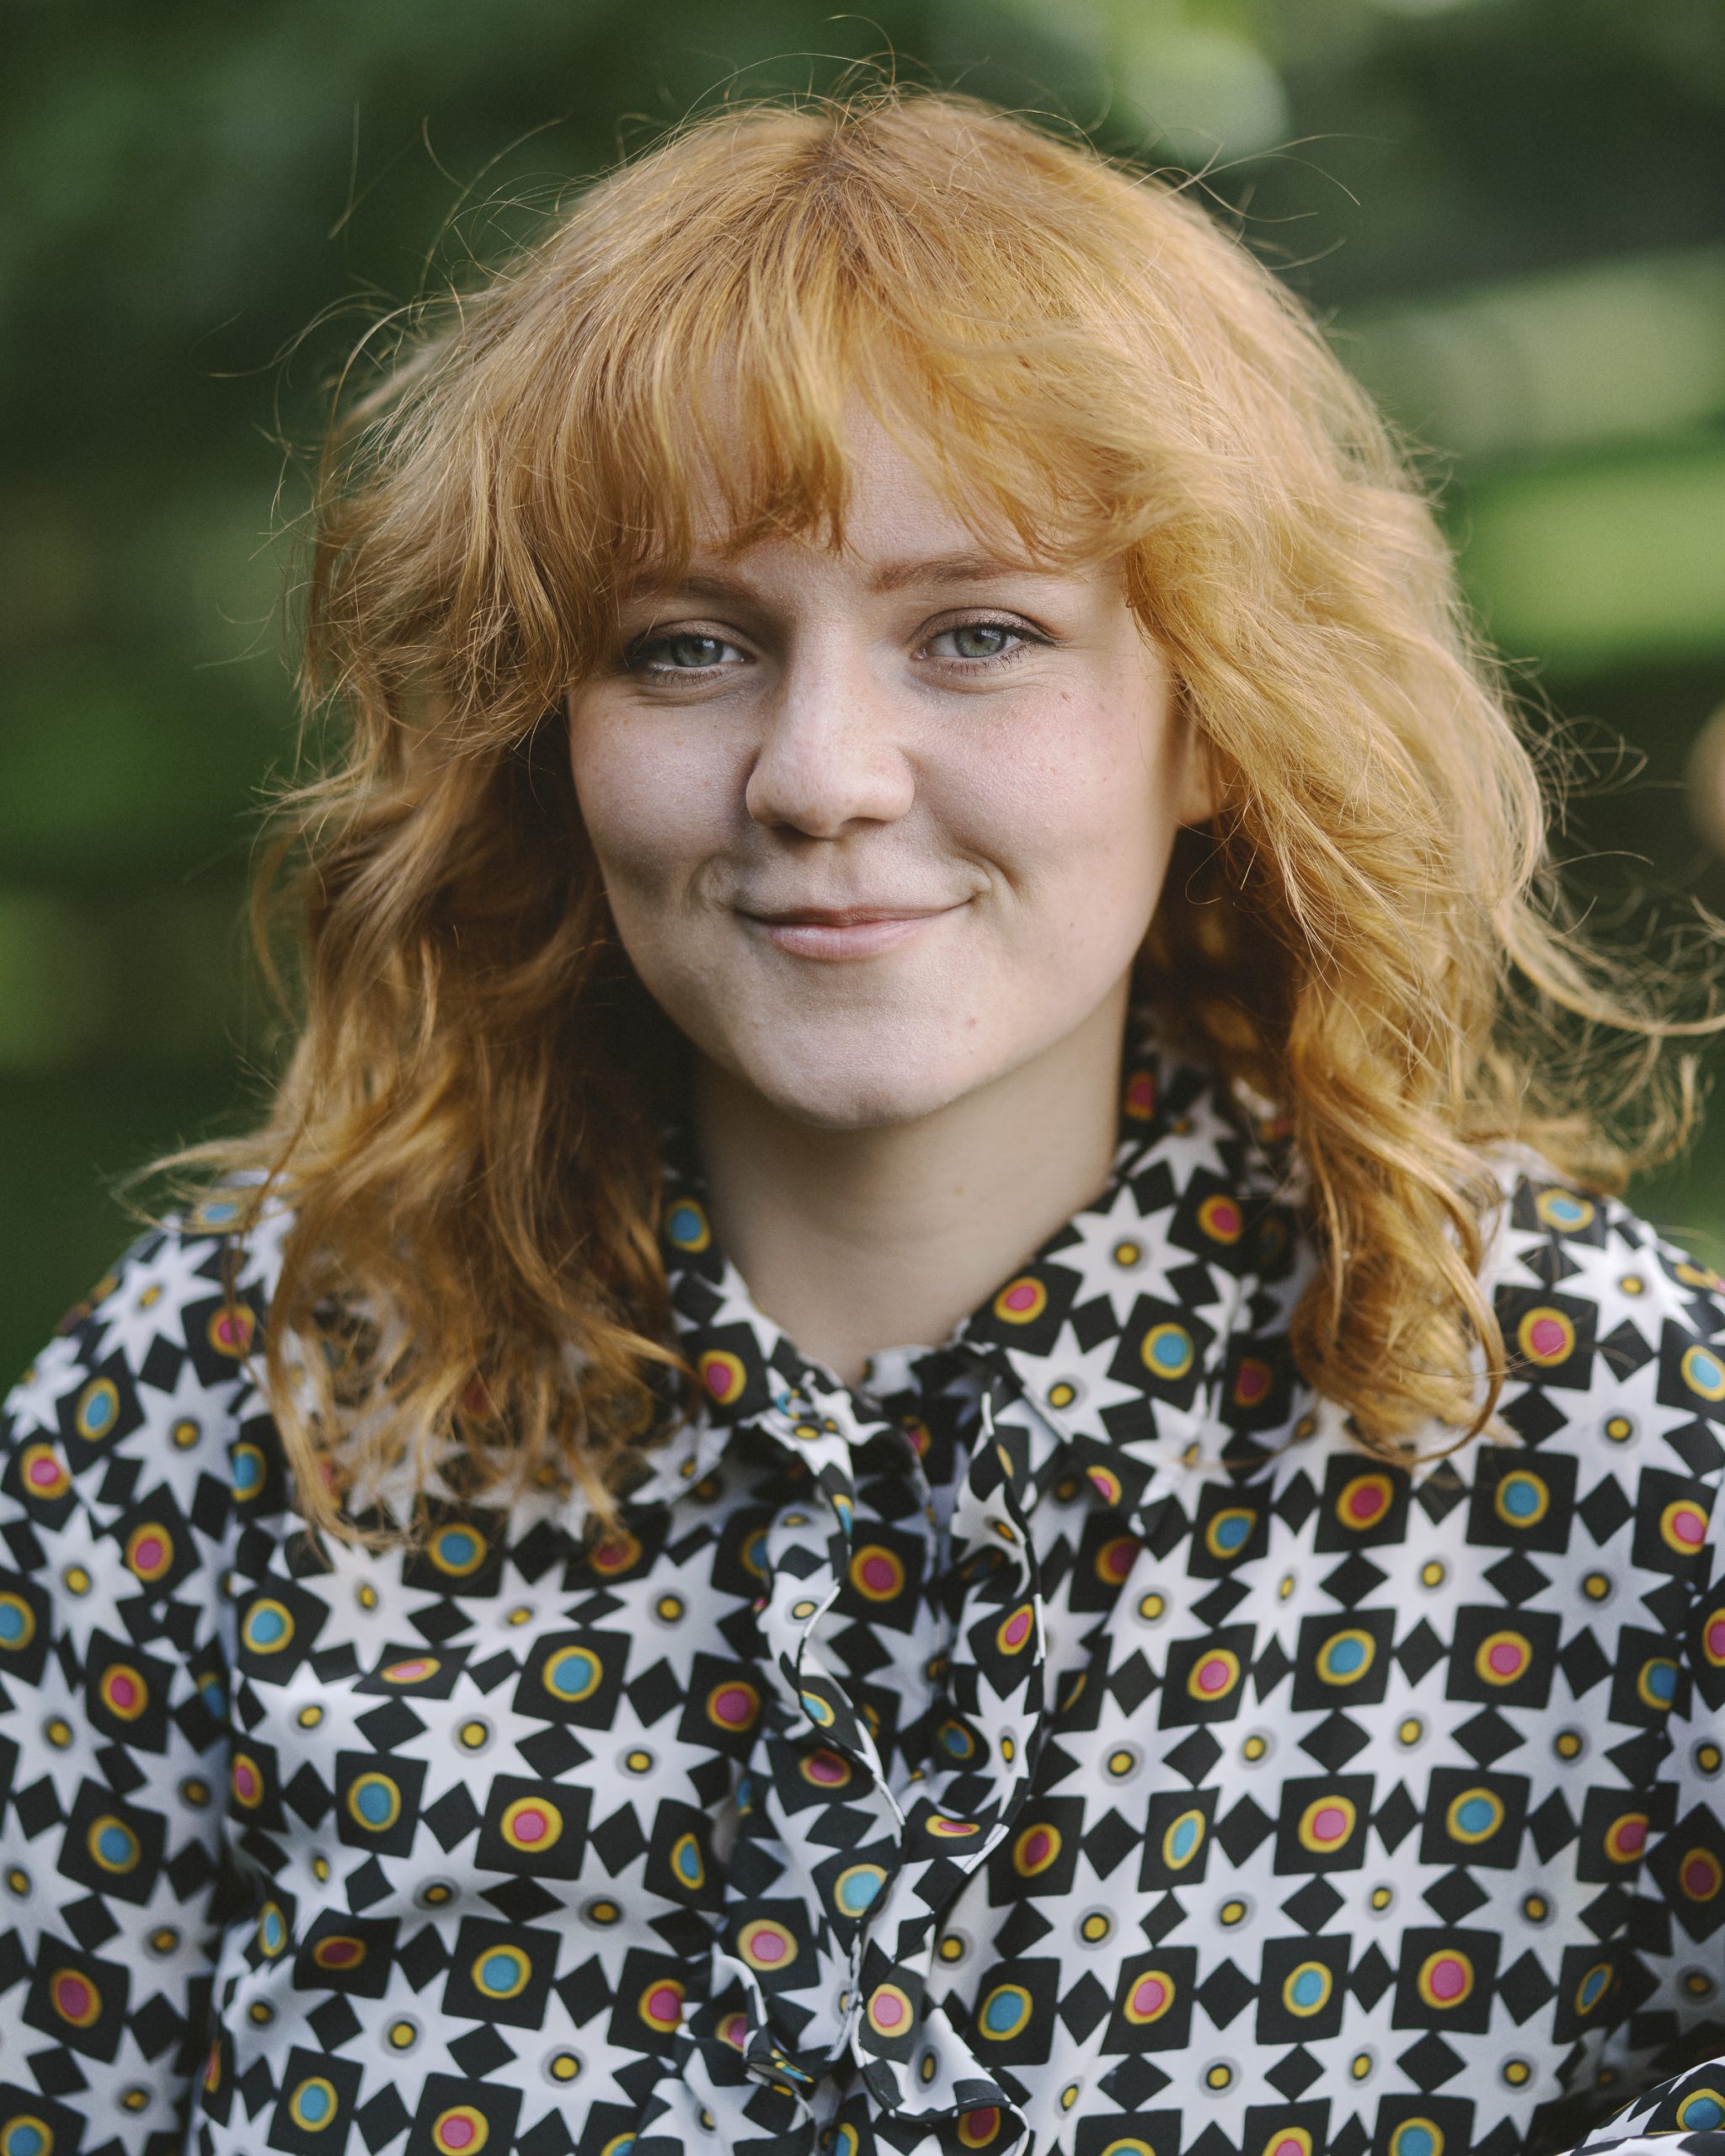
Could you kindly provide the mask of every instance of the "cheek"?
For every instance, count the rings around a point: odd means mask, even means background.
[[[680,729],[643,728],[608,714],[601,708],[579,708],[569,728],[570,759],[579,808],[613,903],[665,893],[683,881],[708,851],[716,817],[722,825],[720,779],[704,766],[698,743]]]

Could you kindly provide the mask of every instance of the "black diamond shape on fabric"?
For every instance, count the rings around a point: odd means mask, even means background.
[[[1418,1502],[1433,1524],[1440,1523],[1466,1497],[1466,1486],[1453,1468],[1441,1460],[1413,1491],[1413,1502]]]
[[[994,1951],[1001,1959],[1016,1959],[1031,1951],[1054,1927],[1029,1901],[1020,1901],[996,1935]]]
[[[388,1897],[393,1890],[380,1861],[373,1855],[366,1859],[349,1877],[347,1883],[347,1897],[350,1912],[359,1913]]]
[[[1560,1651],[1557,1659],[1573,1695],[1578,1700],[1611,1673],[1612,1665],[1590,1627],[1583,1627]]]
[[[1725,1447],[1706,1423],[1699,1422],[1684,1425],[1665,1434],[1665,1443],[1676,1452],[1694,1475],[1700,1476],[1712,1473],[1725,1460]]]
[[[1279,1638],[1273,1637],[1252,1666],[1252,1675],[1258,1700],[1261,1702],[1291,1672],[1293,1663]]]
[[[1329,2137],[1327,2156],[1363,2156],[1370,2145],[1370,2135],[1357,2114],[1350,2116],[1343,2127]]]
[[[1192,1604],[1192,1614],[1206,1629],[1218,1629],[1226,1623],[1239,1604],[1251,1591],[1239,1580],[1224,1578]]]
[[[1534,1388],[1525,1391],[1498,1409],[1499,1417],[1531,1447],[1536,1447],[1557,1431],[1569,1427],[1569,1418],[1542,1389]]]
[[[1313,1876],[1280,1905],[1284,1913],[1303,1929],[1315,1935],[1321,1933],[1343,1904],[1343,1897],[1326,1878],[1321,1875]]]
[[[1322,1590],[1343,1607],[1352,1609],[1381,1586],[1388,1575],[1360,1550],[1354,1550],[1332,1569],[1319,1583]]]
[[[1484,1572],[1486,1579],[1511,1607],[1518,1607],[1550,1584],[1546,1576],[1519,1549],[1510,1552]]]
[[[49,2096],[64,2096],[83,2090],[88,2084],[71,2052],[61,2045],[29,2055],[26,2062],[40,2089]]]
[[[1140,1848],[1142,1833],[1130,1827],[1116,1810],[1109,1809],[1084,1838],[1083,1847],[1086,1858],[1099,1877],[1107,1877],[1127,1855]]]
[[[482,2024],[448,2044],[448,2054],[462,2073],[478,2079],[511,2061],[515,2055],[511,2047],[492,2024]]]
[[[1634,1506],[1610,1473],[1604,1474],[1576,1509],[1595,1543],[1603,1545],[1634,1516]]]
[[[1207,1727],[1199,1726],[1167,1754],[1166,1764],[1194,1785],[1205,1780],[1220,1757],[1222,1748]]]
[[[529,2132],[520,2137],[514,2144],[515,2156],[573,2156],[577,2146],[569,2129],[558,2112],[550,2112]]]
[[[430,1643],[435,1645],[446,1642],[457,1634],[468,1628],[473,1620],[470,1614],[452,1601],[445,1600],[414,1614],[409,1620],[415,1630]]]
[[[1156,1944],[1178,1927],[1183,1919],[1186,1913],[1178,1897],[1172,1893],[1163,1894],[1140,1920],[1140,1929],[1151,1945]]]
[[[1516,1748],[1524,1740],[1496,1709],[1486,1708],[1450,1733],[1479,1766],[1490,1766],[1498,1758]]]
[[[1348,1978],[1348,1988],[1370,2011],[1394,1982],[1394,1969],[1375,1942],[1355,1963]]]
[[[644,1726],[649,1726],[683,1704],[683,1689],[667,1661],[662,1658],[624,1687],[625,1694]]]
[[[1279,1518],[1297,1534],[1319,1501],[1310,1477],[1303,1470],[1291,1476],[1276,1499],[1272,1508]]]
[[[331,1997],[307,2017],[307,2024],[318,2038],[321,2049],[333,2052],[358,2035],[362,2025],[349,1999],[339,1994]]]
[[[1157,1683],[1142,1652],[1135,1650],[1111,1671],[1107,1681],[1107,1690],[1128,1715],[1135,1713],[1156,1689]]]
[[[1332,1713],[1300,1740],[1300,1746],[1321,1767],[1340,1771],[1370,1741],[1367,1732],[1339,1710]]]
[[[1626,1928],[1633,1903],[1626,1888],[1615,1883],[1606,1886],[1581,1909],[1579,1917],[1597,1938],[1604,1941]]]
[[[308,1761],[301,1765],[282,1791],[287,1804],[305,1823],[316,1828],[333,1806],[334,1801],[325,1780]]]
[[[1231,1961],[1224,1961],[1208,1974],[1194,1994],[1213,2024],[1219,2028],[1226,2027],[1256,1995],[1256,1985]]]
[[[449,1966],[449,1955],[435,1925],[426,1924],[398,1950],[394,1961],[416,1993],[442,1975]]]
[[[387,2084],[355,2114],[355,2121],[367,2148],[375,2153],[403,2132],[413,2118],[394,2084]]]
[[[1422,1617],[1394,1650],[1394,1657],[1410,1682],[1417,1685],[1434,1666],[1445,1659],[1447,1652],[1428,1621]]]
[[[526,1876],[509,1880],[484,1892],[483,1898],[502,1915],[514,1922],[525,1923],[561,1909],[563,1906],[557,1896],[538,1882]]]
[[[131,2020],[131,2032],[146,2057],[153,2061],[184,2039],[186,2025],[184,2018],[161,1993],[157,1993]]]
[[[1572,1812],[1561,1791],[1554,1791],[1528,1818],[1527,1824],[1535,1846],[1543,1863],[1549,1863],[1557,1852],[1575,1838],[1578,1829]]]
[[[423,1812],[423,1819],[446,1852],[451,1850],[479,1825],[483,1815],[465,1781],[457,1783]]]
[[[1400,2055],[1397,2063],[1419,2090],[1427,2094],[1444,2085],[1461,2070],[1464,2062],[1455,2051],[1434,2031],[1429,2031]]]
[[[1247,1796],[1216,1823],[1216,1837],[1232,1863],[1238,1866],[1274,1830],[1274,1822],[1250,1796]]]
[[[611,2009],[613,1990],[599,1956],[595,1954],[553,1987],[576,2028],[583,2027]]]
[[[1557,1986],[1541,1965],[1535,1956],[1530,1949],[1500,1977],[1497,1989],[1518,2025],[1525,2023],[1556,1994]]]
[[[542,1780],[555,1781],[591,1757],[590,1752],[566,1725],[552,1724],[517,1742],[516,1750],[523,1761]]]
[[[614,1875],[645,1852],[649,1844],[633,1805],[627,1804],[592,1830],[590,1843],[608,1872]]]
[[[1621,1376],[1628,1377],[1653,1358],[1655,1352],[1629,1319],[1625,1319],[1608,1335],[1596,1342],[1596,1347],[1611,1369]]]
[[[78,1944],[89,1952],[94,1953],[120,1929],[104,1900],[93,1894],[64,1908],[61,1913],[67,1927]]]
[[[1098,2084],[1100,2091],[1129,2111],[1140,2110],[1170,2084],[1171,2076],[1143,2054],[1128,2054],[1109,2070]]]
[[[1373,1825],[1386,1850],[1393,1851],[1419,1822],[1420,1812],[1404,1784],[1398,1782],[1374,1816]]]
[[[1423,1891],[1422,1897],[1437,1915],[1447,1923],[1459,1924],[1468,1915],[1489,1901],[1490,1897],[1465,1870],[1457,1868],[1443,1876],[1431,1886]]]
[[[1321,2073],[1322,2069],[1310,2052],[1300,2047],[1297,2047],[1264,2073],[1263,2079],[1280,2094],[1291,2101],[1296,2100]]]
[[[355,1726],[366,1742],[382,1753],[423,1733],[426,1726],[423,1719],[401,1698],[393,1698],[358,1717]]]
[[[1057,2013],[1074,2040],[1083,2041],[1110,2014],[1113,2003],[1109,1993],[1093,1975],[1086,1972],[1060,2003]]]

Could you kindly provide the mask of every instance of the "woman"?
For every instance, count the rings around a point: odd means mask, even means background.
[[[1632,1157],[1606,1127],[1632,1093],[1664,1137],[1654,1015],[1567,931],[1546,887],[1538,783],[1491,677],[1466,641],[1431,517],[1311,325],[1188,198],[963,100],[884,96],[849,108],[726,113],[613,176],[421,342],[344,424],[326,473],[309,611],[312,682],[348,728],[328,771],[296,796],[305,1017],[271,1119],[186,1214],[136,1244],[11,1398],[0,1625],[10,1785],[5,2156],[62,2151],[1036,2151],[1434,2156],[1614,2146],[1725,2122],[1720,2031],[1725,1606],[1714,1608],[1725,1298],[1606,1194]],[[1637,1059],[1589,1060],[1614,1027]]]

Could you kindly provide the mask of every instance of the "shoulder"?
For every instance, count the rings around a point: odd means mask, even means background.
[[[1677,1475],[1716,1481],[1725,1463],[1725,1279],[1668,1241],[1623,1201],[1578,1189],[1535,1155],[1508,1153],[1497,1161],[1503,1198],[1481,1276],[1503,1334],[1508,1378],[1499,1415],[1525,1442],[1537,1446],[1563,1429],[1642,1467],[1656,1462]]]
[[[264,1333],[289,1216],[282,1208],[254,1211],[250,1192],[238,1185],[216,1190],[181,1214],[168,1217],[138,1236],[83,1299],[74,1304],[0,1406],[0,1445],[8,1457],[7,1481],[14,1480],[20,1454],[46,1446],[33,1468],[41,1486],[17,1492],[41,1498],[53,1485],[88,1483],[93,1475],[109,1489],[138,1479],[125,1463],[205,1454],[206,1437],[222,1443],[259,1411]]]

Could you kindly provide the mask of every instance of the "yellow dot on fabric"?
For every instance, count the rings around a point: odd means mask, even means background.
[[[1429,1588],[1435,1588],[1442,1584],[1446,1576],[1446,1569],[1441,1561],[1431,1560],[1422,1566],[1420,1576],[1422,1584]]]

